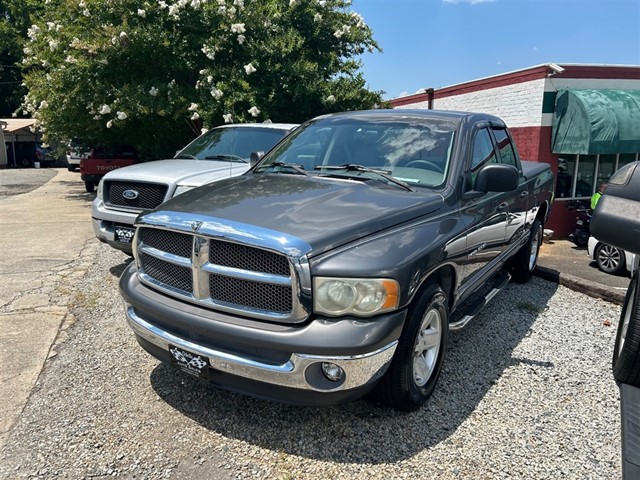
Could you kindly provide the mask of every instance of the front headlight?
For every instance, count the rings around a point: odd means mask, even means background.
[[[194,188],[195,188],[195,186],[185,185],[180,185],[176,187],[176,189],[173,194],[173,197],[177,196],[190,190]]]
[[[314,281],[314,312],[333,316],[349,314],[360,316],[370,316],[397,309],[399,301],[399,286],[397,281],[390,279],[368,279],[316,277]]]
[[[104,190],[104,184],[103,179],[100,179],[97,190],[97,197],[99,200],[103,200]]]

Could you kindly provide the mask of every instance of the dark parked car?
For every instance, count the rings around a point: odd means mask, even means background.
[[[40,166],[47,166],[55,164],[56,160],[49,147],[44,147],[40,142],[6,142],[8,165],[15,167],[32,168],[37,161]]]
[[[600,240],[617,249],[635,254],[633,264],[629,267],[632,271],[632,279],[626,294],[619,321],[614,348],[612,365],[613,375],[620,388],[622,439],[622,468],[624,480],[637,480],[640,476],[640,281],[638,268],[640,263],[640,162],[636,161],[621,168],[610,178],[607,189],[598,202],[592,218],[592,232]]]

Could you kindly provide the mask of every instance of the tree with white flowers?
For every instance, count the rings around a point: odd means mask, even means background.
[[[49,139],[80,139],[91,144],[131,144],[149,159],[170,156],[203,129],[225,123],[250,121],[299,122],[322,113],[375,107],[382,103],[381,93],[367,90],[357,57],[366,51],[376,51],[378,47],[362,17],[350,9],[350,0],[47,0],[40,18],[29,29],[22,62],[27,90],[22,111],[36,118]]]

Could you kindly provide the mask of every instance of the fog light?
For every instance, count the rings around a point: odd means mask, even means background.
[[[335,364],[327,362],[323,362],[321,366],[323,374],[330,380],[336,382],[343,380],[345,376],[344,370],[339,366]]]

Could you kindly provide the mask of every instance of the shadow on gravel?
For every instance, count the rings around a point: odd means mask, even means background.
[[[79,200],[86,201],[90,204],[96,196],[96,192],[87,192],[83,183],[78,175],[78,181],[69,181],[61,182],[61,184],[67,187],[67,193],[66,198],[73,200]]]
[[[109,271],[114,277],[119,278],[127,267],[128,267],[133,260],[133,258],[131,257],[127,257],[123,262],[118,265],[113,266],[109,268]]]
[[[186,376],[162,363],[152,371],[150,380],[155,392],[169,405],[213,432],[272,450],[324,461],[364,464],[392,463],[409,458],[422,451],[443,442],[461,426],[505,371],[511,366],[525,364],[530,366],[533,375],[554,366],[547,362],[512,356],[514,349],[530,332],[532,326],[558,287],[554,283],[540,281],[535,286],[511,285],[505,290],[518,289],[509,296],[523,301],[505,307],[505,292],[500,293],[470,325],[460,331],[452,332],[440,380],[432,397],[420,410],[410,413],[402,413],[361,400],[342,405],[322,408],[288,406],[255,399],[222,390]],[[539,291],[534,304],[526,290],[532,287]]]

